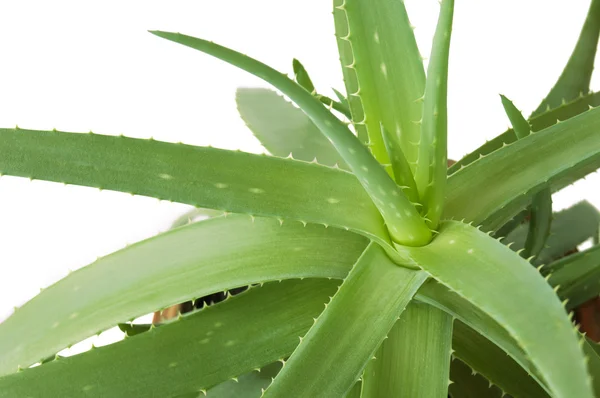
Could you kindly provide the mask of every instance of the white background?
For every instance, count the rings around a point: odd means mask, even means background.
[[[233,94],[238,86],[266,86],[260,80],[210,57],[146,33],[150,29],[176,31],[216,41],[260,59],[279,70],[290,73],[293,56],[303,61],[320,93],[331,94],[329,86],[344,91],[334,36],[330,0],[288,1],[284,0],[182,1],[0,1],[0,126],[59,130],[131,136],[257,152],[263,150],[237,115]],[[506,94],[527,115],[534,109],[558,77],[576,41],[589,1],[509,0],[457,0],[451,54],[449,97],[449,157],[457,159],[503,131],[508,124],[497,94]],[[0,180],[0,320],[43,288],[94,259],[166,229],[170,222],[189,207],[143,197],[3,176]],[[407,6],[422,54],[428,55],[439,8],[436,0],[406,0]],[[583,197],[600,206],[600,196],[594,193],[600,179],[595,175],[555,196],[555,208],[563,208]],[[599,88],[598,78],[592,79],[592,88]]]

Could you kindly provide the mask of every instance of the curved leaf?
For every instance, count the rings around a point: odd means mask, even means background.
[[[492,230],[497,228],[526,206],[532,195],[538,192],[545,186],[549,185],[552,191],[556,191],[586,174],[600,167],[600,141],[597,133],[600,128],[600,109],[597,108],[519,140],[492,153],[466,166],[449,177],[444,213],[447,218],[464,219],[478,224],[484,221],[486,229]]]
[[[264,397],[342,397],[350,391],[361,374],[365,366],[402,312],[418,288],[425,280],[427,276],[425,272],[406,269],[395,265],[378,245],[371,243],[359,259],[325,309],[305,336],[274,381],[265,392]]]
[[[363,377],[362,398],[415,397],[447,398],[450,363],[452,335],[452,317],[443,311],[423,303],[411,302],[397,321],[380,347],[375,354],[375,358],[367,365]]]
[[[347,170],[346,164],[333,146],[323,135],[306,114],[272,90],[259,88],[239,88],[236,92],[236,102],[240,115],[255,136],[272,155],[280,157],[286,157],[291,154],[296,159],[311,162],[315,159],[321,164],[331,166],[337,165]]]
[[[256,218],[253,222],[248,216],[232,216],[225,218],[215,218],[173,230],[125,248],[73,273],[45,290],[18,310],[0,325],[0,375],[16,371],[18,365],[26,367],[72,344],[117,324],[167,306],[226,289],[274,280],[308,277],[344,277],[366,244],[365,238],[339,230],[297,223],[279,224],[277,220]]]
[[[376,236],[384,242],[388,235],[376,208],[357,182],[355,177],[349,173],[315,164],[246,153],[124,137],[15,129],[0,129],[0,174],[80,185],[125,192],[230,212],[266,216],[332,225],[353,230],[362,230],[365,234]],[[267,178],[264,170],[269,170]]]
[[[235,51],[208,41],[177,33],[153,31],[155,35],[211,55],[253,74],[271,84],[285,94],[303,110],[330,141],[357,177],[365,190],[372,198],[385,220],[393,240],[411,246],[426,244],[431,238],[431,232],[417,211],[400,189],[377,161],[344,124],[332,114],[312,95],[284,75],[256,60]]]
[[[491,383],[480,375],[471,370],[468,366],[458,359],[452,360],[450,378],[452,382],[449,387],[449,394],[451,398],[479,398],[483,397],[490,398],[502,398],[505,396],[504,392],[497,387],[489,384]]]
[[[590,379],[587,373],[583,354],[578,344],[577,337],[563,307],[552,289],[530,264],[503,245],[473,227],[457,222],[445,222],[438,236],[430,245],[418,248],[406,248],[417,263],[437,280],[468,300],[506,328],[537,368],[554,396],[558,398],[565,397],[593,397]],[[548,330],[540,335],[539,330]]]
[[[312,318],[320,313],[328,296],[335,292],[337,282],[325,280],[294,281],[267,284],[250,290],[225,301],[149,331],[114,344],[94,349],[85,353],[53,361],[49,363],[0,378],[0,398],[31,397],[168,397],[196,392],[197,396],[211,387],[256,368],[262,367],[289,355],[313,322]]]

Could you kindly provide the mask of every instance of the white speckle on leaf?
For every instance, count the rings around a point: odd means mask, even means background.
[[[453,240],[452,238],[450,241],[449,239],[449,244],[454,244],[455,242],[454,238]]]
[[[353,155],[357,152],[352,148],[348,148],[348,152]]]
[[[265,192],[263,189],[257,188],[249,188],[249,192],[257,194],[261,194]]]
[[[340,202],[340,200],[336,198],[334,198],[330,197],[332,198],[327,198],[327,202],[331,204],[336,204]]]
[[[361,169],[366,172],[368,172],[368,170],[369,170],[367,166],[362,166]]]
[[[52,325],[53,330],[54,329],[57,328],[60,324],[58,321],[56,322]]]
[[[213,325],[217,328],[218,328],[224,325],[223,324],[222,322],[217,322]]]
[[[73,319],[77,317],[79,314],[76,312],[72,313],[69,317],[69,319]]]
[[[210,340],[209,338],[205,338],[205,339],[200,340],[200,344],[207,344]]]
[[[374,32],[374,37],[373,35],[375,43],[379,44],[380,42],[379,36],[377,31]]]
[[[89,391],[93,389],[93,386],[91,385],[87,385],[83,387],[82,390],[85,391]]]
[[[224,345],[228,347],[235,345],[236,341],[235,343],[235,340],[231,340],[227,341]]]
[[[467,252],[469,254],[471,254],[475,251],[472,249],[468,249]]]
[[[228,185],[224,183],[214,183],[215,187],[219,189],[223,189],[228,187]]]
[[[172,362],[167,366],[170,368],[176,367],[177,366],[177,362]]]
[[[386,78],[387,80],[387,65],[386,67],[385,63],[381,63],[381,66],[380,64],[381,71],[385,79]]]

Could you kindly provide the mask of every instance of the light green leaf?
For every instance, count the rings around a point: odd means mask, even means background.
[[[365,366],[402,312],[418,288],[425,280],[427,276],[425,272],[406,269],[395,265],[378,245],[371,243],[357,262],[323,312],[298,346],[272,384],[266,391],[264,397],[339,397],[349,392],[361,374]]]
[[[586,201],[581,201],[570,207],[555,213],[554,214],[549,238],[546,242],[546,247],[533,262],[536,265],[547,264],[560,258],[594,235],[600,224],[600,212],[592,205]],[[518,227],[501,242],[510,244],[510,248],[516,252],[524,248],[527,234],[527,225],[523,225]],[[540,270],[544,273],[551,268],[545,267]]]
[[[68,346],[114,325],[165,307],[226,289],[274,280],[308,277],[332,277],[343,278],[366,244],[366,240],[354,234],[335,229],[297,223],[285,223],[281,226],[277,220],[257,218],[253,221],[248,216],[230,216],[226,218],[214,218],[173,230],[125,248],[73,273],[45,290],[18,310],[0,325],[0,375],[16,371],[18,365],[26,367]]]
[[[505,392],[515,397],[549,397],[544,389],[521,367],[501,349],[492,343],[483,336],[460,321],[455,321],[454,325],[455,331],[453,338],[452,345],[455,352],[455,356],[465,363],[472,369],[500,388]]]
[[[565,101],[569,101],[576,98],[580,95],[588,93],[597,48],[600,31],[600,1],[596,0],[592,0],[587,16],[577,43],[569,60],[557,82],[547,96],[533,113],[532,116],[540,114],[549,109],[555,108],[561,105]]]
[[[422,98],[425,86],[425,73],[412,29],[403,2],[392,0],[383,0],[375,2],[367,2],[359,0],[334,1],[334,16],[339,47],[345,46],[340,53],[351,52],[342,59],[344,69],[351,69],[357,78],[350,84],[346,83],[349,99],[360,101],[364,110],[363,118],[359,119],[353,114],[355,124],[364,124],[368,132],[371,148],[376,158],[383,164],[389,163],[381,135],[380,122],[398,144],[413,167],[417,160],[422,110]]]
[[[436,228],[441,217],[446,186],[447,166],[447,99],[448,61],[454,9],[454,0],[442,0],[438,23],[434,37],[430,60],[428,68],[423,110],[423,119],[418,150],[419,154],[415,172],[415,179],[424,208],[424,212],[431,228]]]
[[[490,385],[488,380],[471,370],[468,366],[458,359],[454,359],[451,364],[450,378],[452,382],[449,387],[449,393],[452,398],[502,398],[506,395],[496,386]]]
[[[260,62],[235,51],[211,42],[177,33],[153,31],[155,35],[206,53],[238,67],[268,82],[285,94],[303,110],[330,141],[351,169],[375,203],[385,220],[393,240],[410,246],[426,244],[431,238],[431,232],[415,208],[408,200],[402,191],[389,176],[378,162],[343,123],[330,112],[313,96],[284,75]]]
[[[530,211],[530,220],[528,226],[528,233],[522,254],[523,258],[536,257],[544,247],[551,228],[552,216],[552,202],[550,189],[546,187],[532,197]],[[531,130],[530,126],[521,113],[507,97],[501,95],[501,99],[506,113],[510,120],[518,140],[530,135]]]
[[[362,398],[415,397],[447,398],[452,338],[452,317],[443,311],[423,303],[411,302],[402,314],[380,347],[375,354],[375,358],[366,367],[363,378]]]
[[[262,390],[266,389],[280,370],[282,365],[280,361],[261,368],[259,372],[256,370],[220,384],[208,390],[206,395],[212,398],[260,398],[262,394]]]
[[[600,105],[600,93],[593,93],[585,96],[582,96],[552,110],[534,117],[529,120],[533,132],[540,131],[557,123],[557,120],[563,121],[589,110],[590,106],[595,107]],[[460,169],[476,160],[481,156],[487,155],[503,147],[516,141],[517,139],[513,129],[509,129],[462,158],[448,169],[448,173],[452,174]]]
[[[463,219],[479,224],[485,221],[485,229],[495,230],[525,207],[532,195],[549,185],[553,192],[558,190],[600,167],[600,143],[597,132],[600,127],[600,109],[596,108],[587,112],[519,140],[488,155],[474,162],[451,175],[448,180],[448,187],[444,212],[446,218]]]
[[[47,131],[0,129],[0,174],[80,185],[125,192],[230,212],[275,217],[324,224],[362,231],[369,236],[375,236],[383,242],[387,241],[388,235],[376,208],[353,176],[349,173],[315,164],[272,157],[217,149],[122,137]],[[265,170],[269,170],[267,178]]]
[[[382,134],[384,141],[385,147],[392,161],[391,166],[397,183],[401,186],[407,197],[413,204],[421,205],[418,190],[409,164],[402,150],[399,145],[384,128],[381,124]]]
[[[315,159],[321,164],[331,166],[337,165],[347,170],[346,164],[331,144],[323,135],[306,114],[272,90],[257,88],[239,88],[236,93],[236,101],[240,115],[255,136],[272,155],[280,157],[286,157],[291,154],[294,159],[311,162]]]
[[[406,248],[416,262],[436,279],[478,307],[506,329],[536,366],[554,397],[593,397],[590,380],[588,376],[582,351],[578,344],[577,337],[563,307],[552,289],[530,264],[503,245],[473,227],[457,222],[445,222],[438,236],[429,245],[418,248]]]
[[[320,313],[328,295],[334,294],[337,282],[325,280],[273,282],[237,295],[223,302],[136,336],[128,338],[123,341],[71,357],[65,358],[0,378],[0,398],[30,397],[169,397],[204,390],[256,368],[262,367],[289,355],[312,323],[312,319]]]

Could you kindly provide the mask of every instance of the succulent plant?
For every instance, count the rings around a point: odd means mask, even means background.
[[[502,101],[512,128],[447,168],[447,78],[454,0],[443,0],[426,74],[403,1],[334,0],[334,22],[346,89],[334,99],[319,94],[300,61],[293,60],[294,79],[240,53],[211,42],[177,33],[154,31],[155,35],[217,57],[269,82],[286,97],[265,89],[240,89],[236,97],[241,116],[271,155],[263,155],[124,137],[18,129],[0,129],[0,173],[137,194],[189,204],[201,208],[184,217],[209,216],[195,223],[178,222],[174,229],[97,260],[41,292],[0,325],[0,397],[284,397],[473,397],[492,396],[586,398],[600,395],[600,347],[577,331],[571,311],[600,293],[599,212],[585,201],[558,213],[552,211],[551,194],[600,168],[600,96],[588,91],[600,27],[600,0],[593,0],[576,47],[559,80],[528,120],[505,96]],[[228,291],[214,303],[156,325],[133,325],[131,319],[184,302]],[[55,355],[64,348],[118,324],[129,335],[125,340],[70,357]],[[580,253],[566,254],[592,236],[596,245]]]

